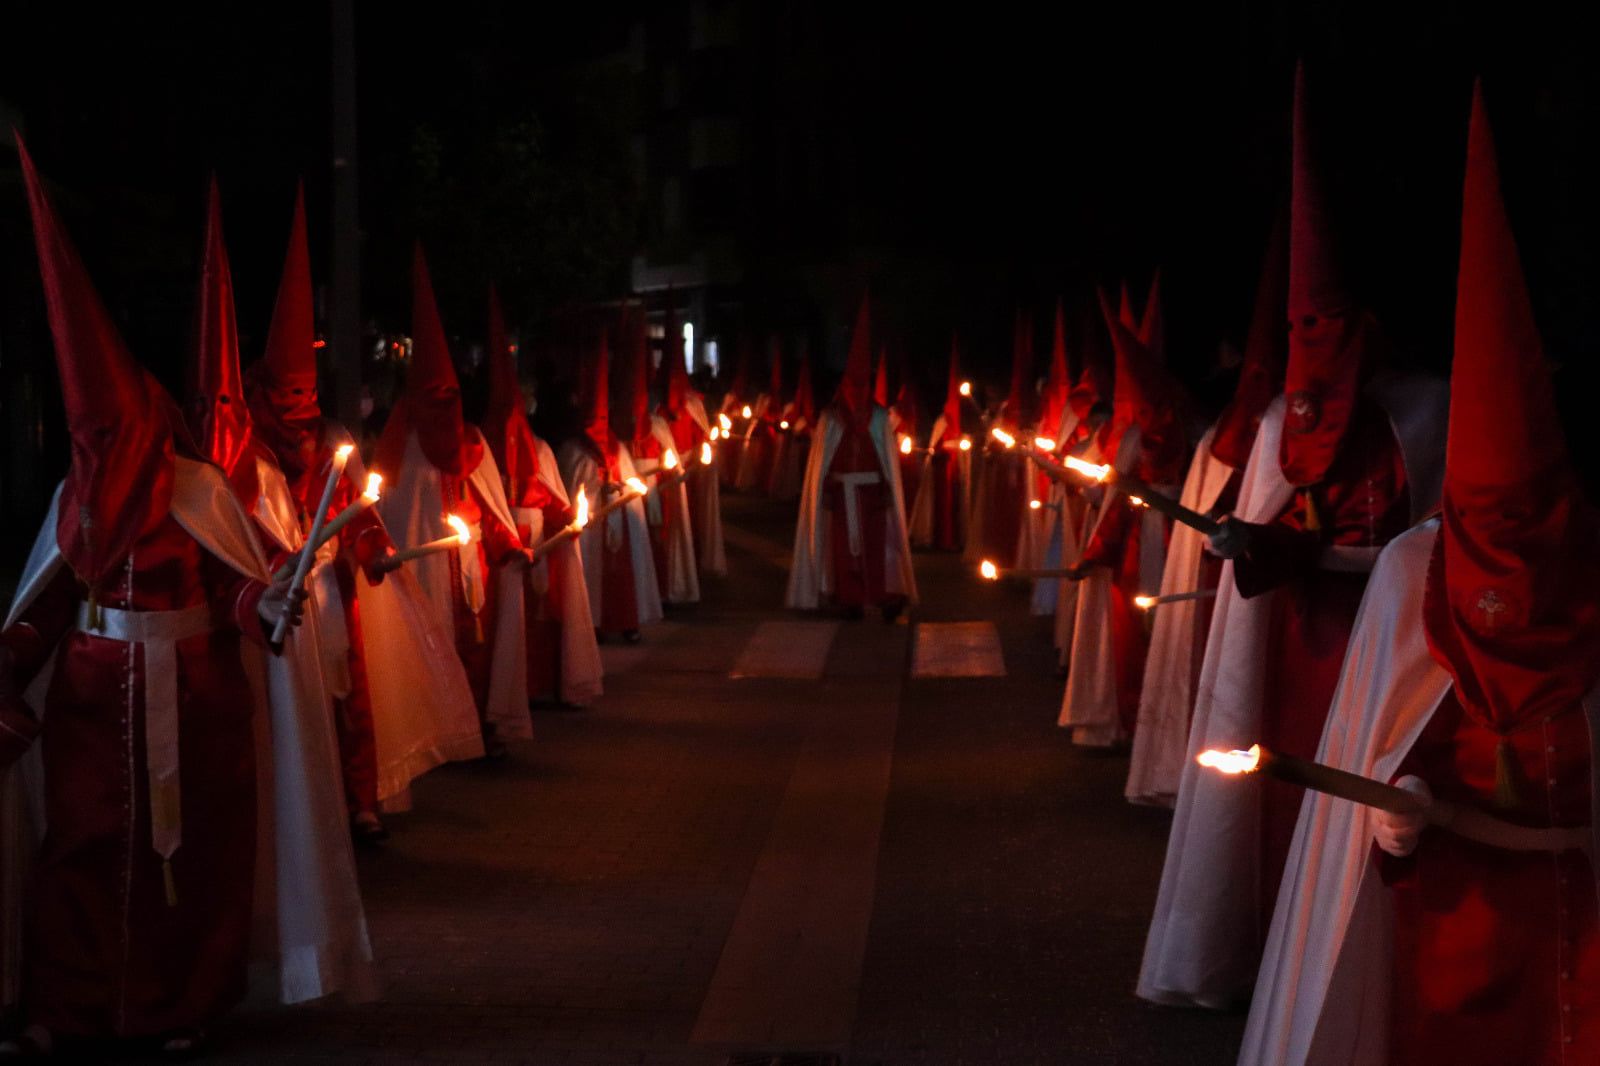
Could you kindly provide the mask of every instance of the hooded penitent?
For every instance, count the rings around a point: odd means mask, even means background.
[[[491,285],[489,290],[487,339],[491,392],[484,423],[484,434],[503,476],[515,487],[538,475],[538,454],[533,433],[528,423],[516,366],[516,358],[506,334],[503,312],[496,288]]]
[[[1111,314],[1109,304],[1103,300],[1104,313],[1113,344],[1116,362],[1113,413],[1103,445],[1103,453],[1109,458],[1115,457],[1123,435],[1129,427],[1136,426],[1140,429],[1140,451],[1139,476],[1155,484],[1171,484],[1181,476],[1185,451],[1182,427],[1177,408],[1178,394],[1176,385],[1147,346],[1116,317]]]
[[[872,382],[870,294],[864,294],[855,321],[846,365],[833,401],[843,410],[850,421],[864,429],[872,412]]]
[[[873,391],[873,400],[876,405],[887,407],[889,403],[888,354],[887,346],[880,346],[878,362],[876,366]]]
[[[586,433],[590,440],[600,451],[602,455],[609,455],[614,451],[617,440],[611,429],[609,388],[610,352],[607,332],[603,327],[599,332],[595,350],[588,360],[588,369],[586,395],[588,414]]]
[[[323,420],[318,400],[312,291],[305,217],[303,187],[297,191],[288,244],[264,354],[245,374],[245,387],[254,431],[270,446],[291,482],[302,476],[317,457]]]
[[[1273,227],[1263,261],[1239,378],[1231,401],[1220,417],[1211,444],[1212,454],[1223,463],[1242,471],[1250,454],[1261,420],[1272,399],[1282,392],[1287,340],[1284,319],[1287,282],[1287,231],[1280,215]]]
[[[240,499],[248,506],[254,502],[259,492],[255,462],[251,458],[252,428],[242,382],[231,273],[222,234],[220,197],[214,177],[209,184],[206,224],[188,388],[189,426],[202,453],[226,474]]]
[[[1102,325],[1104,300],[1102,295],[1102,313],[1098,315],[1091,311],[1086,322],[1087,330],[1081,335],[1085,341],[1080,351],[1081,365],[1075,382],[1069,394],[1069,403],[1080,420],[1087,418],[1095,404],[1111,401],[1113,377],[1108,368],[1104,350],[1106,332]]]
[[[71,461],[60,498],[56,536],[62,555],[82,585],[91,592],[112,572],[125,565],[133,544],[167,516],[173,491],[175,444],[185,436],[177,406],[154,379],[134,361],[93,286],[19,137],[17,145],[29,202],[71,443]]]
[[[675,417],[683,410],[689,394],[690,386],[683,350],[683,343],[677,327],[673,292],[669,289],[665,308],[662,359],[658,372],[658,379],[663,383],[660,389],[665,407],[671,416]]]
[[[390,417],[379,444],[374,465],[381,471],[397,470],[404,455],[407,432],[414,429],[425,458],[443,474],[459,477],[470,475],[482,461],[482,441],[467,432],[462,411],[459,382],[454,369],[421,244],[414,251],[412,285],[413,292],[412,359],[406,376],[405,391]]]
[[[951,441],[958,440],[961,435],[961,411],[963,400],[960,389],[961,383],[959,363],[959,341],[953,335],[947,371],[947,389],[942,411],[944,440]]]
[[[1435,546],[1424,602],[1425,630],[1433,655],[1452,675],[1458,699],[1469,718],[1502,737],[1577,705],[1600,678],[1600,519],[1584,495],[1562,435],[1550,377],[1501,194],[1496,154],[1480,88],[1474,95],[1464,195],[1442,528]]]
[[[901,348],[899,354],[899,375],[900,383],[894,404],[895,411],[899,417],[901,432],[915,435],[922,418],[922,411],[919,393],[905,350]]]
[[[1280,458],[1284,477],[1297,488],[1316,484],[1326,476],[1352,424],[1362,388],[1378,355],[1378,334],[1371,316],[1356,306],[1343,283],[1333,239],[1334,230],[1317,169],[1308,110],[1304,67],[1296,71],[1294,108],[1293,165],[1287,308],[1289,323],[1289,352],[1285,378],[1287,406]]]
[[[1071,387],[1066,346],[1064,310],[1059,299],[1055,309],[1050,368],[1043,397],[1043,408],[1039,424],[1045,434],[1054,434],[1060,424],[1068,405]]]

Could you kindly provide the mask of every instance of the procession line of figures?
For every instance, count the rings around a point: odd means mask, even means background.
[[[1079,745],[1132,747],[1127,798],[1176,809],[1137,994],[1160,1004],[1250,1008],[1243,1063],[1600,1063],[1600,950],[1592,840],[1600,670],[1600,521],[1566,445],[1509,222],[1481,90],[1470,119],[1451,386],[1383,368],[1381,330],[1346,283],[1317,169],[1302,74],[1297,73],[1290,210],[1269,240],[1235,396],[1200,433],[1166,360],[1158,274],[1142,309],[1099,295],[1114,366],[1087,357],[1074,379],[1058,307],[1048,377],[1028,418],[1032,352],[1019,319],[1010,394],[991,411],[977,410],[952,345],[944,408],[924,438],[909,374],[891,403],[885,350],[874,369],[871,303],[863,297],[838,393],[818,410],[806,359],[788,403],[779,373],[753,397],[744,366],[713,415],[668,351],[650,405],[647,329],[637,314],[618,331],[631,402],[617,419],[603,334],[580,375],[587,424],[553,452],[529,427],[496,299],[487,319],[494,400],[481,429],[468,424],[421,249],[413,266],[414,356],[368,471],[349,436],[319,411],[303,205],[299,201],[264,357],[242,372],[215,188],[210,203],[188,403],[179,407],[123,346],[23,149],[22,157],[73,451],[0,637],[0,993],[24,1025],[4,1049],[37,1054],[64,1038],[147,1038],[179,1052],[243,994],[250,962],[270,962],[283,1002],[376,994],[350,833],[374,835],[428,769],[530,736],[529,698],[585,704],[601,693],[600,637],[632,640],[671,603],[699,599],[699,574],[724,571],[719,492],[724,484],[800,500],[786,604],[896,617],[917,599],[912,546],[962,550],[991,575],[1031,579],[1033,611],[1050,615],[1066,681],[1059,720]],[[1253,746],[1246,776],[1216,772]],[[1269,769],[1296,766],[1305,794]]]

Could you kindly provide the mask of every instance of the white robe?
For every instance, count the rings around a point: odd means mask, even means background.
[[[1167,853],[1137,989],[1140,997],[1156,1002],[1221,1008],[1243,1001],[1253,983],[1260,954],[1257,889],[1260,881],[1259,790],[1234,788],[1195,764],[1194,758],[1202,749],[1247,747],[1261,735],[1266,668],[1261,658],[1273,612],[1274,591],[1247,599],[1238,594],[1231,560],[1223,565],[1194,708]],[[1447,390],[1442,383],[1418,377],[1374,380],[1370,393],[1388,413],[1403,455],[1413,518],[1427,512],[1437,499],[1442,482]],[[1294,489],[1282,475],[1279,459],[1285,406],[1281,395],[1268,407],[1243,475],[1236,515],[1251,523],[1271,522],[1291,501]],[[1367,549],[1331,548],[1323,565],[1344,568],[1359,567]]]
[[[489,691],[484,716],[501,739],[526,739],[533,736],[528,704],[523,572],[488,560],[489,572],[481,575],[483,582],[496,581],[497,605],[492,627],[485,625],[485,631],[493,633]],[[384,472],[390,486],[377,505],[393,540],[401,547],[411,547],[448,537],[454,532],[447,523],[441,472],[425,456],[414,430],[408,437],[400,472]],[[450,562],[443,553],[433,553],[405,565],[414,575],[425,601],[453,651],[455,644],[454,599]],[[481,444],[482,461],[467,477],[485,509],[510,530],[516,529],[496,462],[475,427],[466,428]],[[388,668],[388,662],[378,662],[369,671],[369,682]],[[457,714],[475,712],[475,703],[469,698]]]
[[[1156,610],[1144,676],[1125,796],[1134,803],[1173,806],[1187,750],[1189,720],[1195,696],[1195,652],[1201,629],[1215,603],[1209,599],[1164,604]],[[1197,591],[1207,538],[1190,526],[1174,523],[1160,586],[1162,596]],[[1212,455],[1212,445],[1214,426],[1203,435],[1191,463],[1180,498],[1181,504],[1202,514],[1211,511],[1235,470]]]
[[[603,538],[620,538],[625,527],[628,531],[638,619],[641,626],[660,621],[663,616],[660,593],[650,543],[644,501],[637,498],[610,514],[604,522],[590,522],[579,538],[592,619],[602,619],[603,585]],[[606,470],[596,458],[587,440],[574,439],[563,443],[558,454],[558,466],[569,496],[575,496],[581,486],[595,511],[604,504],[602,488],[607,479]],[[618,443],[618,468],[623,480],[637,476],[627,445]]]
[[[712,444],[713,463],[709,468],[698,463],[698,456],[686,458],[694,462],[687,479],[692,506],[697,549],[697,559],[700,573],[724,577],[728,570],[725,547],[720,499],[720,486],[722,451],[716,444]],[[712,424],[707,414],[703,398],[697,393],[690,393],[685,402],[685,408],[708,439]]]
[[[252,688],[260,800],[255,917],[259,960],[272,966],[280,1000],[290,1004],[342,993],[353,999],[368,999],[377,992],[371,951],[350,841],[329,698],[324,687],[316,613],[310,613],[302,626],[290,632],[279,656],[241,640],[241,668]],[[0,1002],[13,1003],[20,989],[22,905],[33,854],[45,831],[40,752],[36,746],[23,761],[0,775]],[[209,464],[177,458],[171,515],[203,548],[242,575],[263,582],[271,580],[256,528],[219,470]],[[31,553],[5,624],[11,625],[47,585],[62,564],[55,533],[59,488]],[[42,714],[53,663],[43,669],[28,690],[29,703]],[[275,467],[262,467],[269,474],[262,491],[276,498],[275,509],[287,499],[287,488]]]
[[[649,523],[659,529],[665,521],[665,494],[670,493],[681,519],[666,531],[665,558],[666,568],[664,601],[675,604],[700,602],[700,591],[692,516],[686,484],[686,476],[673,478],[671,484],[663,485],[660,474],[654,477],[651,491],[646,500]],[[664,417],[655,414],[651,421],[651,435],[661,448],[677,451],[670,425]],[[679,464],[687,469],[698,460],[694,455],[678,455]]]
[[[1303,801],[1258,977],[1239,1062],[1248,1066],[1382,1066],[1386,1064],[1392,947],[1392,897],[1380,878],[1372,857],[1373,811],[1309,791]],[[1316,760],[1369,777],[1390,781],[1452,684],[1449,674],[1431,658],[1421,620],[1425,581],[1439,525],[1435,518],[1399,537],[1381,553],[1361,605]],[[1584,700],[1592,749],[1600,734],[1599,689]],[[1600,803],[1599,778],[1590,786],[1595,803]],[[1592,765],[1600,773],[1600,752],[1593,753]]]
[[[1057,724],[1072,731],[1073,744],[1105,748],[1125,739],[1118,708],[1117,664],[1113,636],[1114,575],[1112,567],[1096,566],[1079,582],[1068,675]],[[1153,509],[1140,510],[1140,593],[1153,593],[1159,586],[1165,558],[1166,528],[1171,521]],[[1138,427],[1131,427],[1122,434],[1115,466],[1120,471],[1132,470],[1139,461],[1141,447]],[[1107,490],[1082,544],[1088,546],[1100,524],[1110,514],[1119,494]]]
[[[801,498],[786,599],[788,608],[815,610],[834,592],[832,524],[822,500],[827,474],[845,432],[831,408],[820,415],[812,441]],[[889,487],[891,503],[886,512],[885,559],[885,582],[888,593],[903,596],[911,603],[917,602],[916,582],[904,519],[905,503],[887,410],[875,407],[868,425],[884,483]]]

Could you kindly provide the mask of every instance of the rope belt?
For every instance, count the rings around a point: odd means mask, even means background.
[[[882,483],[882,474],[870,471],[829,475],[831,480],[840,485],[844,499],[849,551],[852,557],[860,557],[863,553],[863,539],[860,515],[859,491],[862,487]]]

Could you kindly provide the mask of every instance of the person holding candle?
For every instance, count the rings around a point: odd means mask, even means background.
[[[920,442],[920,429],[922,422],[921,400],[911,367],[902,347],[899,362],[899,386],[892,403],[886,408],[889,412],[889,425],[895,441],[895,454],[902,485],[902,496],[914,499],[920,488],[923,452]],[[902,514],[902,522],[910,517]],[[887,359],[887,350],[881,358]]]
[[[528,560],[508,504],[498,466],[480,431],[464,423],[459,386],[420,243],[412,257],[413,352],[403,394],[392,411],[374,455],[374,466],[390,480],[379,506],[386,525],[400,541],[413,548],[452,535],[451,516],[461,520],[469,531],[469,542],[449,551],[433,553],[409,563],[437,620],[448,632],[465,669],[488,755],[503,756],[505,740],[530,738],[523,591]]]
[[[245,993],[256,863],[256,784],[252,694],[240,648],[264,649],[280,617],[298,625],[304,594],[271,579],[248,519],[221,473],[198,452],[171,397],[130,355],[59,220],[21,139],[17,145],[32,218],[72,449],[71,465],[45,520],[0,634],[0,1007],[22,1006],[28,1027],[2,1047],[8,1053],[47,1053],[62,1038],[140,1040],[178,1053],[196,1047],[205,1028]]]
[[[886,622],[895,620],[907,605],[916,603],[917,592],[904,516],[906,512],[887,411],[872,404],[870,299],[864,295],[856,320],[844,374],[832,404],[821,413],[808,458],[786,599],[789,608],[815,610],[827,602],[858,618],[868,606],[880,610]]]
[[[1083,364],[1076,381],[1068,391],[1066,408],[1062,414],[1062,432],[1058,432],[1056,455],[1099,465],[1103,460],[1099,444],[1101,434],[1111,415],[1110,397],[1112,374],[1108,373],[1097,348],[1085,347]],[[1079,558],[1098,510],[1091,503],[1091,494],[1099,491],[1086,485],[1056,480],[1052,492],[1060,494],[1064,519],[1062,563]],[[1067,676],[1075,629],[1080,581],[1058,580],[1053,635],[1061,676]],[[1103,332],[1097,325],[1090,330],[1090,337],[1099,337]],[[1070,551],[1067,540],[1069,528],[1071,532]]]
[[[1074,744],[1103,747],[1128,741],[1134,734],[1149,636],[1144,617],[1133,598],[1158,589],[1171,522],[1155,510],[1137,507],[1125,493],[1105,492],[1078,560],[1070,569],[1082,583],[1078,591],[1069,673],[1057,724],[1072,730]],[[1164,493],[1177,482],[1188,450],[1181,415],[1181,387],[1165,370],[1162,357],[1112,312],[1103,292],[1100,303],[1116,354],[1113,415],[1099,433],[1098,450],[1119,471],[1128,472]],[[1159,298],[1152,285],[1151,304]]]
[[[1242,472],[1266,408],[1282,388],[1286,338],[1280,324],[1284,321],[1287,275],[1287,228],[1281,221],[1274,224],[1263,261],[1243,362],[1232,400],[1202,438],[1191,461],[1180,502],[1198,512],[1214,515],[1226,513],[1235,507]],[[1189,725],[1211,619],[1212,598],[1170,601],[1155,616],[1145,668],[1125,796],[1134,803],[1173,806],[1186,759]],[[1174,524],[1159,590],[1162,596],[1214,593],[1220,581],[1222,559],[1204,550],[1206,537],[1188,525]]]
[[[808,346],[801,340],[794,396],[780,415],[780,433],[777,453],[772,466],[768,490],[772,499],[791,500],[798,498],[803,481],[805,464],[816,419],[815,399]],[[782,429],[783,422],[788,422],[788,429]]]
[[[783,408],[782,343],[774,334],[769,340],[769,383],[766,390],[758,394],[751,407],[751,416],[743,429],[743,442],[735,487],[742,491],[768,491],[781,433],[780,422],[784,419]]]
[[[1314,163],[1303,72],[1296,72],[1288,292],[1289,335],[1284,392],[1265,412],[1245,470],[1237,506],[1210,545],[1225,561],[1190,731],[1190,749],[1239,747],[1244,739],[1290,753],[1312,750],[1321,734],[1355,616],[1376,553],[1436,502],[1442,459],[1445,390],[1442,383],[1375,373],[1382,344],[1377,320],[1354,299],[1334,257],[1334,228]],[[1299,797],[1291,786],[1274,780],[1246,789],[1230,789],[1191,763],[1185,765],[1138,992],[1150,1001],[1218,1006],[1240,1002],[1249,994],[1289,844]]]
[[[311,584],[324,646],[324,684],[333,699],[345,800],[355,837],[370,844],[386,837],[381,808],[405,808],[412,780],[443,762],[482,756],[482,739],[462,664],[450,653],[453,633],[434,617],[413,574],[385,574],[394,547],[376,507],[366,507],[318,553]],[[325,522],[358,502],[369,480],[349,431],[322,413],[318,397],[313,298],[303,190],[297,190],[285,255],[263,356],[244,371],[244,387],[253,437],[270,452],[288,487],[288,514],[257,508],[257,518],[273,520],[268,536],[282,547],[297,545],[315,522],[341,449],[350,448],[341,475],[333,478]]]
[[[1055,310],[1050,369],[1040,396],[1041,404],[1037,419],[1030,426],[1017,419],[1006,429],[1025,446],[1005,450],[1021,461],[1015,490],[1003,502],[1017,512],[1017,535],[1010,554],[1020,569],[1059,569],[1064,551],[1077,558],[1076,530],[1068,531],[1065,524],[1070,521],[1065,504],[1067,486],[1051,478],[1028,458],[1028,442],[1043,438],[1059,449],[1062,441],[1074,435],[1076,424],[1066,400],[1070,385],[1066,348],[1064,309],[1058,299]],[[1039,580],[1034,582],[1031,606],[1033,615],[1052,615],[1058,599],[1056,580]],[[994,448],[992,435],[985,448]],[[1002,549],[1000,558],[1008,557]]]
[[[597,513],[579,538],[594,625],[601,637],[618,636],[631,644],[642,640],[641,627],[662,619],[661,601],[642,498],[631,498],[601,520]],[[631,494],[626,482],[639,477],[630,451],[613,430],[610,409],[609,371],[610,353],[604,329],[588,366],[586,396],[589,418],[584,432],[563,441],[556,455],[569,498],[582,491],[596,511]]]
[[[524,590],[528,689],[531,699],[557,701],[570,706],[585,706],[602,694],[603,670],[593,624],[583,564],[576,537],[553,549],[529,569]],[[490,287],[488,343],[492,389],[482,433],[505,480],[507,497],[521,542],[536,551],[574,523],[576,517],[549,445],[534,434],[526,416],[513,349],[507,339],[498,294]]]
[[[1362,608],[1317,760],[1404,786],[1425,800],[1491,813],[1535,836],[1560,826],[1578,830],[1585,847],[1540,851],[1513,840],[1492,848],[1426,825],[1428,814],[1396,815],[1313,796],[1304,804],[1248,1023],[1241,1063],[1582,1063],[1600,1061],[1600,946],[1593,844],[1594,723],[1600,719],[1600,512],[1571,457],[1502,194],[1490,123],[1480,85],[1473,94],[1464,188],[1446,469],[1441,514],[1393,543],[1381,556]]]
[[[971,441],[962,434],[961,410],[963,402],[958,340],[953,336],[948,364],[946,396],[943,411],[933,422],[927,449],[922,459],[922,472],[910,514],[909,533],[912,544],[919,547],[932,547],[942,551],[960,551],[966,540],[972,467]],[[1012,558],[1015,542],[1002,558]]]
[[[702,462],[712,426],[702,396],[691,387],[669,296],[666,318],[666,342],[659,370],[661,404],[656,409],[653,432],[659,443],[671,445],[685,469],[683,476],[689,518],[685,524],[692,532],[697,572],[725,575],[727,571],[715,446],[712,447],[712,464]]]
[[[340,783],[340,759],[332,700],[324,681],[327,631],[320,626],[319,585],[310,582],[311,622],[288,634],[281,655],[272,658],[263,674],[266,707],[256,715],[262,825],[256,909],[275,919],[277,935],[271,957],[285,1002],[316,999],[340,991],[359,997],[370,996],[374,987],[371,951],[349,835],[340,831],[349,817]],[[292,561],[304,541],[287,483],[270,450],[253,431],[241,379],[231,273],[222,235],[220,199],[214,179],[210,185],[188,403],[189,423],[202,452],[221,469],[252,518],[270,566]],[[344,651],[333,649],[342,664]]]
[[[1029,488],[1034,472],[1025,452],[998,447],[990,434],[974,439],[970,520],[966,546],[968,556],[1000,558],[1024,567],[1043,566],[1043,552],[1033,549],[1031,521],[1037,513],[1028,509]],[[992,425],[1020,437],[1029,437],[1030,393],[1034,391],[1034,333],[1032,317],[1019,306],[1014,319],[1012,360],[1009,390],[996,412]]]
[[[742,408],[752,402],[752,390],[749,382],[752,340],[748,332],[741,332],[738,342],[734,373],[722,397],[717,416],[721,438],[727,442],[719,457],[719,473],[723,486],[730,488],[736,487],[739,467],[742,457],[744,438],[742,427],[736,435],[735,426],[743,427]]]
[[[633,456],[656,473],[646,480],[653,488],[644,501],[659,592],[664,603],[687,604],[699,602],[700,592],[693,526],[684,478],[688,465],[697,461],[697,448],[679,449],[667,421],[653,412],[649,397],[650,360],[647,318],[643,308],[624,309],[621,329],[631,385],[629,393]],[[660,375],[664,377],[672,360],[682,367],[682,337],[673,343],[676,326],[668,309]]]

